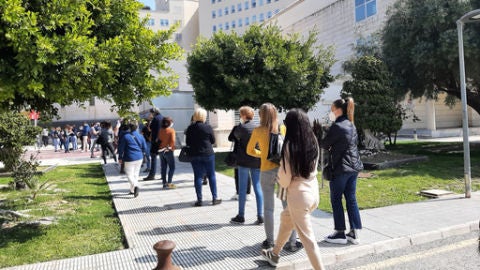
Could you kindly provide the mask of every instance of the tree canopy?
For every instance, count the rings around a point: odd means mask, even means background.
[[[455,103],[455,97],[460,98],[459,64],[458,53],[458,41],[456,21],[467,12],[476,8],[480,8],[480,1],[476,0],[467,1],[453,0],[399,0],[389,11],[389,16],[382,34],[383,58],[394,76],[395,88],[403,94],[410,92],[414,97],[426,96],[434,99],[440,91],[450,94],[446,102]],[[478,90],[480,82],[480,24],[467,24],[464,31],[464,38],[466,73],[468,83],[467,88],[468,104],[475,110],[480,113],[480,94]]]
[[[168,94],[176,83],[175,76],[168,67],[168,61],[180,57],[182,52],[181,47],[169,40],[174,30],[154,32],[146,27],[146,19],[140,20],[138,11],[142,6],[139,2],[132,0],[117,1],[113,0],[70,1],[56,0],[0,0],[0,107],[5,110],[19,110],[28,107],[41,111],[43,116],[55,112],[53,104],[67,105],[84,102],[95,96],[115,103],[119,113],[128,112],[133,105],[149,100],[155,96]]]
[[[195,98],[198,104],[209,110],[218,109],[235,109],[246,104],[257,109],[262,103],[271,102],[281,109],[287,109],[296,107],[308,110],[318,102],[323,91],[333,79],[329,69],[334,62],[332,49],[313,46],[316,42],[316,35],[313,31],[303,40],[297,35],[284,36],[277,26],[262,27],[257,25],[253,25],[241,36],[234,32],[226,33],[221,31],[214,34],[212,39],[200,39],[187,59],[190,81],[195,92]]]

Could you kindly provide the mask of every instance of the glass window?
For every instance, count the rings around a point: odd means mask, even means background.
[[[211,3],[214,4],[215,4],[216,0],[211,0]]]
[[[223,30],[223,25],[220,23],[218,26],[219,31],[220,30]]]
[[[356,22],[362,21],[368,17],[375,15],[377,13],[376,6],[376,0],[355,0],[355,18]]]
[[[245,10],[248,10],[249,8],[249,3],[247,0],[245,3]]]
[[[154,26],[155,24],[155,20],[150,18],[147,23],[148,26]]]
[[[256,0],[251,0],[251,4],[252,8],[255,8],[256,6]]]
[[[242,18],[239,18],[238,21],[238,27],[242,27],[243,25],[243,23]]]
[[[267,13],[267,17],[269,20],[272,16],[272,13],[273,12],[269,11]]]
[[[246,26],[250,25],[250,21],[249,17],[246,17],[245,20],[245,24]]]
[[[264,13],[260,13],[262,14],[259,14],[259,21],[262,22],[264,21]]]
[[[231,25],[232,29],[236,27],[236,23],[234,19],[231,23]]]
[[[232,14],[235,13],[235,5],[232,5],[231,8],[231,12]]]
[[[240,2],[237,6],[237,10],[238,12],[242,11],[242,5]]]
[[[229,22],[226,22],[225,25],[225,30],[229,30],[230,26],[229,28]]]
[[[216,12],[214,9],[212,12],[212,18],[215,19],[216,17]]]
[[[274,14],[278,14],[279,13],[279,9],[276,9],[274,12]]]
[[[252,18],[252,23],[256,23],[257,20],[256,15],[253,15]]]
[[[216,25],[213,25],[212,30],[212,32],[216,32],[217,29]]]
[[[222,9],[218,9],[218,17],[222,17]]]
[[[266,3],[269,4],[271,3],[271,0],[266,0]]]
[[[263,6],[264,4],[264,0],[259,0],[259,6]]]
[[[224,15],[228,15],[229,13],[229,8],[227,7],[225,7],[224,11]]]

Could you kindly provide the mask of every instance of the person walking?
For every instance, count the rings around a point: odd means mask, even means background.
[[[150,128],[151,132],[151,143],[150,152],[151,162],[149,174],[143,179],[144,181],[155,180],[155,177],[157,169],[157,158],[160,142],[158,136],[159,132],[161,128],[163,117],[159,109],[153,107],[150,111],[150,115],[149,117],[151,120]]]
[[[330,120],[334,121],[326,136],[321,142],[321,147],[329,151],[329,157],[331,162],[333,177],[330,183],[330,199],[332,207],[334,220],[334,232],[325,238],[325,242],[340,244],[347,244],[349,240],[353,244],[359,244],[359,230],[362,229],[362,224],[356,198],[356,185],[358,174],[363,168],[357,146],[358,142],[358,137],[354,123],[354,102],[352,98],[334,100],[331,107]],[[347,212],[350,225],[350,232],[345,234],[346,228],[344,210],[342,203],[342,196],[345,196]]]
[[[176,188],[172,181],[175,170],[175,161],[174,157],[175,143],[176,134],[173,128],[173,122],[172,118],[168,117],[164,117],[162,121],[162,127],[159,132],[158,137],[160,141],[159,153],[161,165],[161,175],[163,182],[163,188],[167,188],[172,189]],[[167,177],[167,166],[168,168],[168,180]]]
[[[298,109],[293,109],[288,112],[285,119],[286,130],[286,134],[282,151],[280,166],[277,179],[280,187],[287,191],[282,199],[286,199],[288,203],[286,208],[281,213],[280,227],[275,245],[272,249],[266,249],[262,250],[262,255],[272,266],[276,266],[279,260],[279,254],[294,229],[296,230],[302,242],[312,267],[316,270],[325,269],[321,260],[320,251],[314,233],[311,221],[311,213],[318,207],[319,201],[319,193],[317,175],[317,170],[319,155],[319,147],[318,142],[311,126],[310,121],[306,113]]]
[[[147,150],[146,148],[145,161],[146,167],[144,171],[145,172],[150,172],[151,162],[150,150],[151,146],[151,139],[150,120],[146,120],[146,121],[141,131],[142,134],[146,142]]]
[[[144,138],[137,131],[137,124],[129,123],[131,124],[126,125],[127,129],[122,131],[124,132],[120,135],[119,133],[118,157],[118,161],[120,164],[124,164],[125,169],[125,173],[127,177],[130,184],[130,194],[133,194],[136,198],[139,194],[138,179],[140,174],[140,170],[142,165],[143,158],[146,148],[146,144]]]
[[[95,158],[94,152],[96,147],[97,148],[98,148],[97,144],[97,140],[99,136],[100,128],[100,123],[96,122],[90,129],[90,138],[91,144],[90,148],[91,158]]]
[[[111,123],[107,122],[102,122],[101,125],[101,130],[98,138],[97,139],[97,143],[101,145],[102,153],[102,157],[104,161],[104,164],[108,164],[107,163],[106,159],[107,151],[109,151],[111,156],[114,160],[116,163],[117,161],[117,157],[115,153],[113,145],[112,146],[114,136]]]
[[[60,127],[57,128],[53,127],[51,129],[50,136],[52,137],[52,141],[54,148],[55,152],[58,152],[58,150],[60,143]]]
[[[42,129],[41,137],[42,141],[42,145],[43,147],[47,147],[49,143],[49,132],[47,128],[46,127]]]
[[[249,178],[251,178],[256,198],[257,214],[257,219],[256,224],[264,224],[263,211],[263,195],[260,183],[260,159],[247,154],[247,146],[253,131],[256,126],[252,121],[254,116],[254,110],[250,107],[244,106],[239,109],[241,123],[233,128],[228,138],[230,141],[234,141],[234,150],[237,159],[238,179],[238,214],[230,220],[232,223],[243,224],[245,221],[245,206],[247,195],[248,186],[250,185]]]
[[[277,118],[278,113],[276,107],[270,103],[264,103],[259,107],[260,126],[254,129],[246,149],[247,154],[261,159],[260,168],[260,179],[264,202],[264,227],[266,235],[266,239],[262,244],[262,248],[267,249],[273,247],[274,243],[274,223],[275,189],[276,177],[278,172],[279,164],[272,162],[267,159],[268,154],[270,133],[279,134],[279,127]],[[289,240],[289,244],[285,248],[290,251],[295,251],[302,246],[301,244],[296,242],[297,232],[293,231]],[[282,202],[284,209],[286,206],[286,202]]]
[[[210,189],[212,196],[212,204],[215,205],[220,204],[222,200],[218,199],[217,190],[215,170],[215,155],[213,149],[213,144],[215,143],[215,139],[212,127],[206,123],[207,112],[201,108],[195,110],[193,117],[193,123],[186,129],[186,144],[189,148],[188,154],[192,157],[191,165],[194,172],[194,182],[197,199],[194,206],[203,206],[202,187],[203,177],[206,173],[209,183]]]
[[[84,121],[81,132],[82,148],[81,152],[86,152],[89,150],[88,146],[88,142],[90,131],[90,127],[88,123]]]

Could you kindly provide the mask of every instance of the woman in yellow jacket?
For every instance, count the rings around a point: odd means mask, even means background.
[[[266,235],[266,239],[262,244],[262,248],[267,249],[273,247],[274,243],[274,218],[275,196],[275,186],[277,173],[280,165],[267,160],[268,153],[270,133],[279,133],[278,122],[278,115],[276,107],[270,103],[265,103],[259,107],[260,126],[254,129],[247,146],[247,154],[261,159],[260,170],[260,178],[261,186],[264,198],[264,227]],[[290,245],[286,245],[285,249],[289,251],[295,251],[302,246],[301,244],[296,242],[297,233],[293,230],[289,241]],[[284,208],[287,206],[284,203]]]

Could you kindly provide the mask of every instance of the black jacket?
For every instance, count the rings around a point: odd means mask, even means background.
[[[208,156],[214,153],[212,145],[215,143],[215,138],[211,126],[205,123],[201,122],[195,122],[188,127],[186,131],[186,143],[189,148],[188,154],[192,156]]]
[[[239,124],[233,128],[227,140],[234,142],[234,152],[236,153],[237,161],[237,165],[244,167],[251,168],[260,168],[260,159],[251,156],[246,153],[246,149],[253,130],[256,127],[253,122],[248,121],[243,124]]]
[[[357,146],[358,142],[358,137],[355,126],[348,120],[348,118],[342,115],[343,116],[338,117],[334,124],[330,128],[325,139],[321,140],[321,147],[329,151],[332,162],[334,176],[344,173],[357,172],[361,171],[364,168],[360,158]]]

